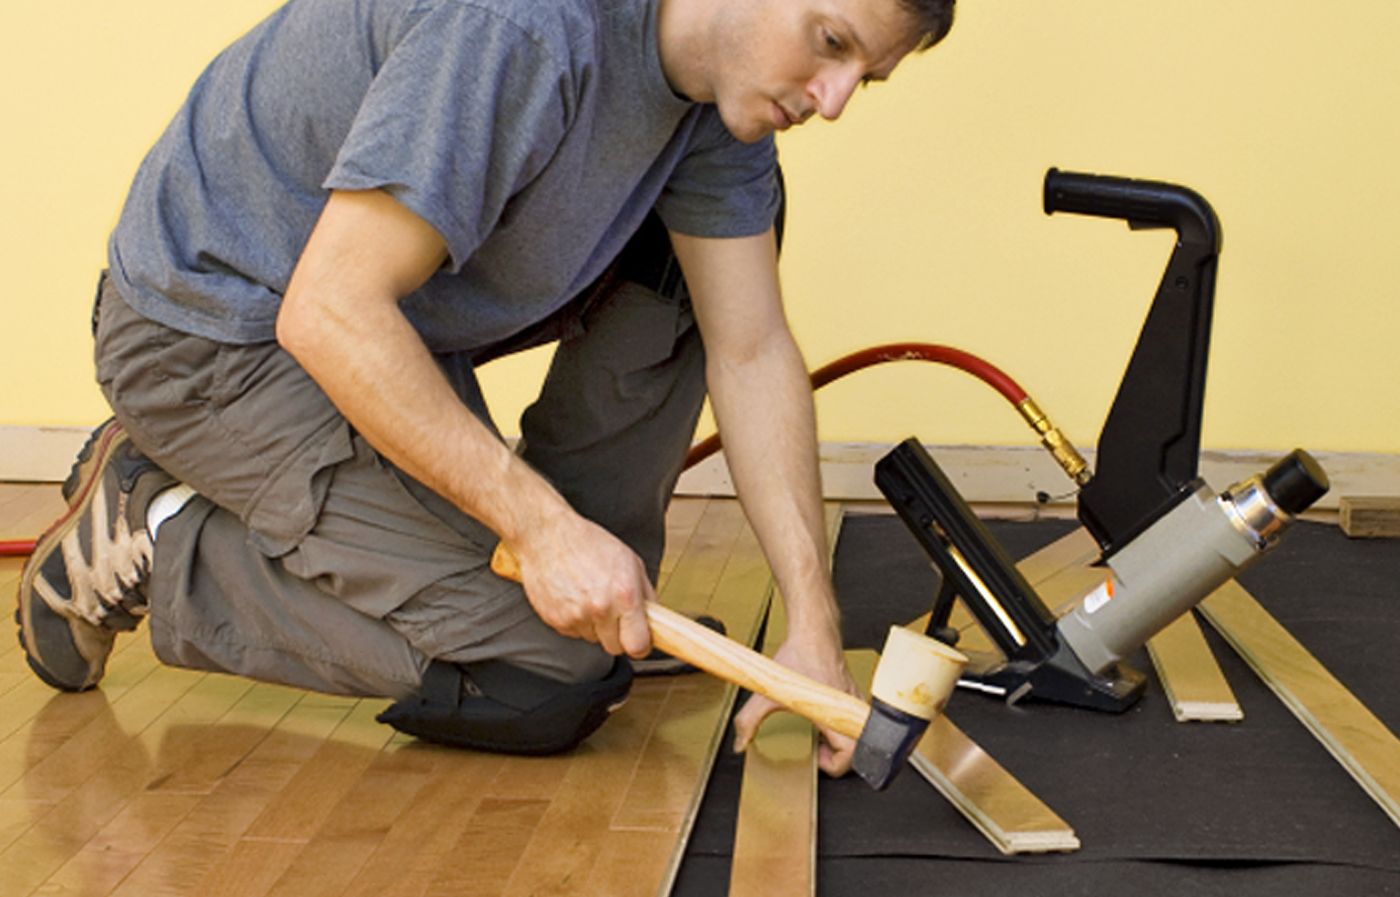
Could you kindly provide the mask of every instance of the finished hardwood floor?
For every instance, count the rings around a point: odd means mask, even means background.
[[[31,674],[12,634],[0,644],[0,897],[79,895],[131,897],[472,895],[664,895],[669,887],[734,695],[733,688],[704,675],[639,681],[628,704],[579,750],[554,758],[513,758],[438,748],[395,733],[373,719],[388,702],[332,697],[230,677],[164,667],[155,659],[143,630],[120,638],[100,689],[77,695],[55,693]],[[736,502],[678,499],[668,520],[671,548],[663,565],[662,601],[685,611],[707,611],[725,620],[733,636],[752,640],[772,586]],[[0,538],[31,538],[62,511],[56,487],[0,484]],[[0,587],[12,602],[21,562],[0,560]]]

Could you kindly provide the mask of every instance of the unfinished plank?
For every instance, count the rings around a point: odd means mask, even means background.
[[[1148,640],[1147,648],[1160,682],[1177,721],[1231,722],[1243,720],[1244,714],[1193,614],[1189,611]]]
[[[1339,507],[1339,525],[1347,536],[1355,538],[1369,538],[1400,537],[1400,496],[1357,496],[1340,498]]]
[[[1201,612],[1280,699],[1396,824],[1400,826],[1400,740],[1242,587],[1232,579],[1200,604]]]
[[[1088,566],[1096,560],[1099,554],[1099,545],[1084,527],[1080,527],[1029,555],[1017,562],[1017,569],[1032,586],[1037,586],[1050,577],[1067,568]]]

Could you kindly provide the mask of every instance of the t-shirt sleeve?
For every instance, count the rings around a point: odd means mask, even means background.
[[[384,189],[439,231],[449,250],[448,271],[456,273],[495,226],[511,197],[539,173],[559,145],[575,109],[569,61],[558,51],[499,14],[468,3],[441,4],[409,25],[386,54],[323,186],[330,189]]]
[[[668,229],[698,237],[740,237],[763,233],[773,224],[780,198],[776,174],[776,153],[771,136],[747,145],[735,139],[724,126],[716,110],[708,108],[697,126],[690,149],[675,169],[656,204],[656,209]]]

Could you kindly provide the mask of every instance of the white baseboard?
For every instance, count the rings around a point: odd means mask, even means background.
[[[1038,447],[984,446],[928,446],[930,452],[965,499],[973,503],[1036,504],[1039,492],[1051,496],[1051,503],[1072,503],[1075,487],[1047,452]],[[1312,452],[1328,473],[1332,490],[1315,506],[1319,509],[1335,509],[1341,496],[1400,495],[1400,455],[1374,453]],[[873,481],[873,464],[893,447],[887,444],[859,443],[824,443],[821,447],[821,471],[825,496],[829,500],[883,500]],[[1234,451],[1202,451],[1200,474],[1217,491],[1267,469],[1285,453],[1279,452]],[[678,486],[679,494],[729,496],[735,491],[721,452],[685,473]],[[1092,469],[1093,451],[1084,453]]]
[[[1074,487],[1048,453],[1037,447],[1011,446],[929,446],[932,454],[967,501],[977,503],[1036,504],[1038,492],[1050,495],[1053,503],[1071,503]],[[0,426],[0,481],[61,482],[90,432],[89,428]],[[1334,510],[1342,496],[1400,496],[1400,454],[1329,452],[1314,452],[1331,479],[1332,488],[1316,507]],[[832,500],[882,500],[873,482],[873,464],[892,447],[884,443],[824,443],[821,447],[821,469],[825,497]],[[1283,453],[1246,451],[1203,451],[1200,472],[1216,491],[1266,469]],[[683,474],[677,492],[684,495],[733,496],[734,489],[722,452]],[[1084,453],[1092,466],[1093,452]]]
[[[67,476],[75,458],[91,432],[91,427],[30,427],[5,425],[0,427],[0,480],[22,482],[62,482]]]

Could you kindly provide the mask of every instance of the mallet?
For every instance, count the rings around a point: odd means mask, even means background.
[[[859,776],[877,790],[885,788],[902,767],[935,714],[943,708],[968,659],[945,644],[899,627],[892,627],[873,679],[871,704],[806,677],[653,601],[645,605],[654,644],[660,649],[722,679],[769,698],[819,726],[858,739],[852,766]],[[491,559],[494,573],[519,583],[521,574],[514,556],[501,544]]]

